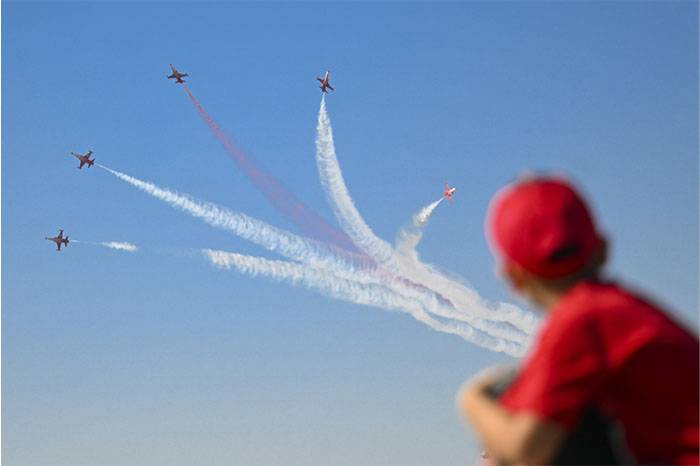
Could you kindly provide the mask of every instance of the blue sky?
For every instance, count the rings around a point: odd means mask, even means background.
[[[570,174],[587,194],[612,245],[611,275],[644,290],[696,329],[698,322],[698,11],[696,2],[298,3],[2,3],[2,350],[3,463],[8,465],[269,464],[462,464],[471,462],[479,449],[453,410],[453,396],[462,381],[484,367],[507,358],[422,326],[408,316],[336,301],[301,288],[215,269],[191,251],[205,247],[269,256],[259,248],[170,208],[95,168],[79,170],[68,152],[92,149],[99,163],[297,231],[242,175],[192,107],[184,92],[166,79],[169,62],[190,74],[190,87],[209,112],[256,162],[280,179],[310,207],[333,222],[314,164],[314,142],[319,93],[314,77],[330,68],[336,90],[327,100],[341,166],[358,208],[379,235],[390,241],[416,210],[439,197],[445,179],[458,187],[455,203],[439,207],[420,247],[422,258],[470,282],[486,299],[518,302],[493,273],[493,262],[483,234],[483,218],[492,193],[525,170],[554,170]],[[134,254],[74,243],[59,254],[42,238],[59,228],[83,241],[130,241],[142,249]]]

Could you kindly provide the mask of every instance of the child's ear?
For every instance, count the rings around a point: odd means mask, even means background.
[[[528,277],[528,273],[523,268],[516,264],[508,260],[503,266],[503,274],[506,278],[512,287],[517,291],[522,291],[524,285]]]

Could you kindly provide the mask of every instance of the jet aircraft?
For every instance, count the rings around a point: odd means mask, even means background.
[[[328,88],[329,89],[334,92],[334,88],[331,86],[330,81],[330,74],[328,70],[323,78],[319,77],[315,78],[322,84],[319,86],[323,93],[326,93]]]
[[[448,183],[445,183],[445,188],[443,193],[443,197],[451,201],[453,200],[453,196],[456,189],[455,187],[450,187]]]
[[[52,242],[56,243],[57,248],[57,252],[61,250],[61,246],[63,245],[67,246],[69,243],[69,238],[67,235],[64,239],[63,234],[64,229],[60,229],[59,234],[55,237],[45,237],[46,240],[54,241]]]
[[[185,83],[185,81],[181,78],[185,77],[189,77],[187,73],[182,73],[178,72],[176,68],[171,64],[168,66],[170,66],[172,70],[172,74],[169,76],[167,76],[167,79],[175,79],[177,84],[178,83]]]
[[[82,169],[82,168],[86,163],[90,168],[94,163],[95,159],[89,159],[92,154],[92,150],[89,150],[86,154],[82,155],[71,152],[71,154],[79,160],[80,160],[80,165],[76,168]]]

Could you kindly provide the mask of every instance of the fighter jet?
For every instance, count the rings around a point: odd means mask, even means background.
[[[80,162],[80,166],[76,168],[82,169],[82,168],[86,163],[90,168],[94,163],[95,159],[90,159],[91,154],[92,156],[92,152],[90,149],[86,154],[82,155],[71,152],[71,156],[72,155],[77,158]]]
[[[453,196],[456,189],[455,187],[450,187],[448,183],[445,183],[445,188],[443,193],[443,197],[451,201],[453,200]]]
[[[168,66],[170,66],[172,70],[172,74],[169,76],[167,76],[167,79],[175,79],[177,84],[178,83],[185,83],[185,81],[181,78],[185,77],[189,77],[187,73],[182,73],[178,72],[176,68],[171,64]]]
[[[64,229],[60,229],[59,234],[55,237],[45,237],[46,240],[49,240],[54,242],[57,246],[57,251],[61,251],[61,245],[65,245],[66,246],[66,248],[69,243],[69,238],[67,235],[64,239],[63,234]]]
[[[335,89],[331,86],[330,81],[330,74],[328,70],[323,78],[319,77],[315,78],[322,84],[319,86],[323,93],[327,93],[327,88],[331,90],[332,92]]]

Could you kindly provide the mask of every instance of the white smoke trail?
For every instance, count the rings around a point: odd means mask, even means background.
[[[427,223],[431,216],[434,211],[438,206],[445,198],[441,197],[440,199],[426,206],[422,209],[414,216],[413,221],[414,225],[418,227],[423,226]]]
[[[196,200],[190,196],[159,187],[152,183],[144,181],[101,165],[95,164],[118,178],[140,189],[148,194],[201,220],[212,226],[227,230],[238,236],[261,246],[268,250],[288,258],[311,264],[322,264],[335,265],[341,261],[332,255],[351,257],[351,253],[340,250],[336,247],[298,236],[241,213],[231,211],[215,204]]]
[[[114,241],[110,242],[99,242],[83,241],[72,239],[69,241],[72,243],[77,243],[94,245],[106,247],[111,249],[127,251],[128,252],[135,252],[139,249],[137,246],[131,243],[127,242],[118,242]]]
[[[437,331],[457,335],[465,340],[493,351],[497,351],[516,356],[523,355],[523,346],[517,343],[492,336],[475,330],[469,326],[451,322],[442,322],[430,316],[419,302],[396,293],[381,285],[364,282],[362,278],[354,280],[346,275],[336,275],[328,269],[302,265],[292,262],[273,260],[227,252],[205,249],[203,253],[210,262],[217,267],[224,269],[236,268],[240,272],[253,276],[264,275],[277,280],[283,280],[317,290],[331,297],[359,304],[372,306],[390,310],[397,310],[407,312],[418,321]]]
[[[400,255],[410,257],[417,262],[419,261],[416,249],[423,235],[423,229],[427,224],[430,218],[435,210],[445,198],[441,197],[440,199],[424,207],[412,217],[412,228],[405,227],[401,229],[397,235],[395,250]]]
[[[118,250],[123,250],[129,252],[134,252],[138,249],[136,245],[126,242],[104,242],[100,244],[106,247]]]
[[[332,130],[325,106],[325,95],[321,101],[321,107],[318,118],[316,148],[316,159],[321,182],[325,189],[327,196],[335,214],[342,227],[358,247],[364,251],[380,264],[385,264],[390,262],[393,252],[391,245],[375,235],[358,212],[344,182],[335,151]]]
[[[386,242],[375,235],[358,212],[350,196],[342,175],[335,151],[331,124],[326,110],[325,99],[322,99],[318,118],[316,148],[316,159],[320,178],[328,198],[339,221],[354,243],[381,265],[413,281],[424,284],[429,288],[448,298],[456,309],[464,309],[483,318],[503,322],[517,327],[527,333],[533,332],[537,325],[537,320],[534,316],[511,305],[490,306],[473,290],[448,278],[432,267],[421,262],[411,244],[419,242],[422,234],[419,230],[412,233],[404,231],[399,234],[401,252],[397,252]],[[426,223],[430,213],[436,208],[431,205],[422,210],[416,217]],[[461,312],[468,319],[467,312]]]

